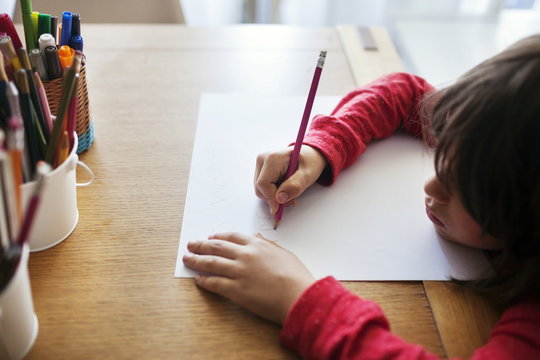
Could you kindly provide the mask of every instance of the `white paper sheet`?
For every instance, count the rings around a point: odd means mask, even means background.
[[[488,272],[489,266],[482,252],[439,239],[425,212],[423,184],[433,172],[432,160],[421,141],[405,134],[397,134],[387,139],[370,143],[367,150],[354,165],[343,171],[332,187],[314,185],[301,196],[297,208],[287,207],[277,230],[273,230],[273,219],[264,203],[256,197],[252,184],[257,153],[283,148],[295,140],[306,99],[302,96],[285,97],[242,94],[202,94],[175,273],[175,277],[190,277],[195,274],[181,262],[188,240],[205,239],[214,232],[231,230],[253,233],[259,232],[296,254],[317,278],[331,274],[340,280],[447,280],[449,276],[460,278],[477,278]],[[317,96],[311,115],[332,112],[340,97]]]

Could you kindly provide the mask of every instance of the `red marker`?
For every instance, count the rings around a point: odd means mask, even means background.
[[[23,47],[20,39],[15,29],[12,21],[8,14],[4,13],[0,14],[0,32],[5,32],[7,36],[9,36],[11,39],[15,48],[18,48]]]

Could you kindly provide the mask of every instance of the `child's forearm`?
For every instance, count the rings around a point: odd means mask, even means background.
[[[349,359],[380,358],[436,359],[436,356],[425,351],[421,346],[407,343],[390,332],[388,321],[380,308],[376,303],[362,299],[351,293],[341,286],[334,278],[328,277],[317,282],[306,291],[291,309],[285,322],[281,334],[281,342],[286,346],[297,352],[305,359],[330,359],[345,358]]]
[[[372,140],[388,137],[397,130],[402,128],[416,136],[421,135],[423,129],[420,123],[419,106],[424,95],[433,89],[425,80],[413,75],[402,73],[396,73],[384,76],[368,85],[352,91],[342,99],[330,116],[319,115],[315,117],[305,138],[304,143],[318,149],[328,161],[331,169],[331,174],[327,179],[323,179],[323,183],[331,184],[343,168],[351,165],[366,148],[366,144]]]

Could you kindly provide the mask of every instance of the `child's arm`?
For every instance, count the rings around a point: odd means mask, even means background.
[[[416,76],[403,73],[397,73],[384,76],[368,85],[353,91],[343,98],[330,116],[315,116],[304,140],[304,144],[300,153],[298,169],[288,180],[280,184],[279,180],[283,178],[289,164],[291,149],[263,154],[258,156],[254,182],[256,195],[268,203],[271,213],[275,214],[280,204],[294,204],[298,196],[316,181],[326,185],[331,184],[342,169],[354,162],[359,155],[365,151],[366,145],[371,139],[388,137],[400,128],[418,136],[423,130],[418,117],[419,103],[427,92],[433,88],[424,80]]]
[[[313,118],[310,128],[304,139],[304,143],[318,149],[328,161],[330,166],[319,181],[324,184],[331,184],[342,170],[351,165],[366,148],[366,144],[372,140],[388,137],[401,128],[416,136],[421,136],[424,130],[419,117],[420,104],[425,95],[434,89],[423,79],[414,75],[403,73],[395,73],[384,76],[369,84],[353,91],[343,98],[335,109],[329,116],[323,115],[318,115]]]
[[[362,359],[366,358],[375,359],[433,359],[438,358],[419,345],[408,343],[390,332],[389,324],[380,307],[375,303],[361,298],[351,293],[332,277],[328,277],[315,283],[302,295],[289,312],[281,333],[281,340],[283,344],[298,353],[304,358],[331,359]],[[527,303],[515,306],[507,310],[495,327],[487,344],[475,351],[471,359],[487,359],[491,360],[506,359],[540,359],[540,304]]]

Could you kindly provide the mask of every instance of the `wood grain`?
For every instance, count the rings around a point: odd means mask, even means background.
[[[199,97],[202,92],[252,92],[266,94],[306,95],[311,79],[314,60],[321,49],[328,49],[328,58],[319,87],[319,95],[343,95],[355,86],[338,34],[334,28],[301,28],[282,26],[237,26],[218,28],[193,28],[169,25],[84,25],[91,113],[95,126],[95,141],[91,149],[79,157],[95,172],[94,184],[78,189],[79,224],[70,237],[51,249],[31,254],[29,265],[35,308],[39,321],[39,336],[27,359],[288,359],[297,357],[278,343],[279,327],[254,316],[226,300],[198,289],[191,279],[174,279],[174,272],[196,125]],[[423,345],[439,356],[445,355],[421,282],[346,282],[346,286],[355,293],[378,302],[387,314],[395,333],[408,341]],[[83,170],[78,173],[79,181],[87,180]]]
[[[451,357],[468,358],[473,354],[474,350],[484,345],[487,341],[492,330],[500,315],[485,299],[451,282],[444,282],[424,281],[424,287],[448,356]]]
[[[349,60],[349,65],[357,86],[365,85],[383,75],[394,72],[400,72],[404,71],[403,65],[391,39],[385,29],[381,27],[370,27],[369,29],[378,50],[365,50],[362,45],[358,31],[358,27],[350,25],[341,25],[336,27],[346,55]]]

